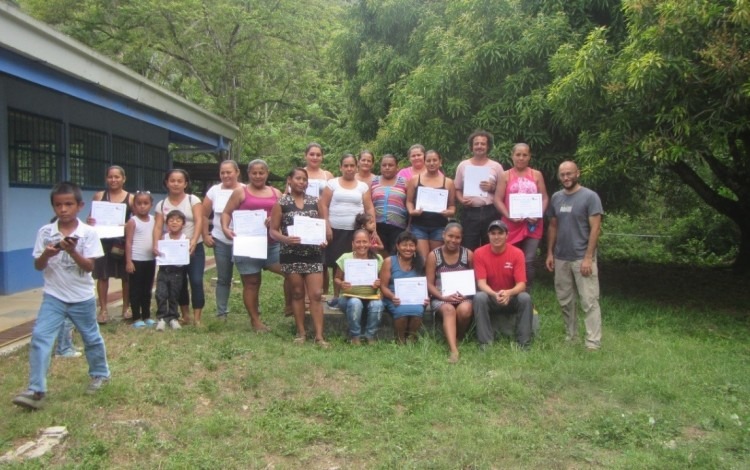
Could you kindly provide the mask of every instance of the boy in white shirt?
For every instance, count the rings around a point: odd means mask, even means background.
[[[91,380],[86,393],[95,393],[109,381],[110,373],[107,362],[105,345],[96,320],[96,302],[94,294],[94,283],[91,273],[96,258],[103,256],[103,250],[97,233],[77,217],[84,204],[80,188],[71,182],[62,182],[54,186],[51,193],[51,202],[58,221],[43,226],[38,232],[33,252],[35,269],[43,271],[44,280],[43,299],[33,330],[30,348],[30,374],[28,390],[13,398],[13,404],[32,410],[41,408],[47,391],[46,378],[55,339],[65,319],[69,318],[81,334],[84,344]]]

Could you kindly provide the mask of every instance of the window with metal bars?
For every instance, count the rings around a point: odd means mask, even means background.
[[[97,189],[102,187],[106,177],[105,173],[110,163],[108,152],[108,138],[106,133],[72,125],[69,129],[69,152],[70,156],[69,175],[71,181],[86,189]]]
[[[168,167],[169,160],[167,149],[145,144],[143,146],[143,163],[142,167],[143,177],[143,188],[152,192],[164,192],[163,179]]]
[[[62,174],[62,165],[65,156],[64,133],[64,125],[62,121],[52,119],[13,109],[8,109],[8,116],[9,181],[11,185],[28,185],[49,186],[59,181]]]

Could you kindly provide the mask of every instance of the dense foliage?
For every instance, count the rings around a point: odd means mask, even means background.
[[[328,71],[328,43],[341,22],[337,20],[342,5],[328,0],[293,1],[288,0],[24,0],[19,3],[31,14],[58,27],[64,32],[140,73],[149,79],[236,123],[242,129],[234,147],[235,156],[243,159],[259,157],[287,160],[301,156],[301,150],[311,138],[320,139],[333,148],[348,140],[345,107],[333,74]]]
[[[234,151],[243,158],[262,156],[287,169],[307,142],[317,139],[333,157],[368,146],[378,154],[390,152],[404,158],[405,150],[416,141],[442,152],[449,172],[468,152],[464,138],[476,128],[485,128],[496,135],[494,157],[507,164],[511,143],[527,141],[535,154],[533,164],[544,172],[553,190],[556,165],[564,158],[576,158],[582,169],[584,183],[600,192],[608,212],[641,216],[666,199],[645,200],[655,187],[683,187],[693,192],[674,191],[667,207],[696,207],[709,231],[730,237],[732,247],[714,255],[722,259],[736,254],[736,266],[746,270],[750,264],[750,2],[733,0],[463,0],[360,0],[356,1],[232,0],[20,0],[24,9],[164,86],[237,123],[242,130]],[[687,211],[667,212],[668,226],[679,226]]]

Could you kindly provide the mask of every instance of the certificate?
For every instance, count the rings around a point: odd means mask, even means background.
[[[471,270],[465,270],[440,273],[441,281],[441,292],[443,296],[448,296],[457,293],[465,297],[476,295],[476,286],[474,269]]]
[[[301,238],[301,244],[318,245],[326,241],[326,224],[324,219],[312,218],[304,216],[294,216],[293,234],[288,234],[291,236],[296,236]]]
[[[267,259],[268,241],[267,236],[246,236],[240,235],[234,237],[232,245],[233,249],[233,255],[247,257],[257,259]]]
[[[265,223],[267,216],[266,212],[263,210],[237,210],[232,213],[233,228],[236,235],[243,236],[267,236],[267,229]]]
[[[426,277],[414,277],[412,278],[408,278],[394,279],[395,296],[400,300],[401,305],[424,305],[424,301],[428,298],[427,283]]]
[[[319,180],[308,179],[308,185],[306,189],[306,194],[316,198],[320,197],[321,189],[321,185],[323,182]]]
[[[216,213],[222,213],[225,207],[233,192],[233,190],[229,189],[221,189],[216,192],[215,200],[213,202],[213,211]]]
[[[259,259],[267,259],[267,250],[268,246],[267,231],[265,223],[268,214],[263,210],[235,210],[232,214],[233,229],[235,234],[232,245],[234,256],[241,256]]]
[[[344,261],[344,280],[354,286],[372,286],[374,282],[378,279],[378,271],[377,267],[378,263],[378,259],[348,259]]]
[[[190,255],[189,251],[190,247],[190,240],[186,239],[180,240],[173,240],[158,240],[158,250],[161,254],[156,258],[157,262],[157,265],[164,265],[181,266],[188,265],[190,261]]]
[[[480,190],[480,183],[483,181],[491,181],[494,177],[489,166],[479,166],[467,165],[464,169],[464,174],[463,195],[467,197],[488,197],[488,192]]]
[[[124,233],[125,215],[127,207],[126,203],[114,203],[103,201],[92,201],[91,217],[95,220],[94,228],[100,238],[108,238],[123,237]]]
[[[421,209],[426,212],[434,212],[441,213],[447,209],[449,191],[446,189],[432,188],[421,186],[417,187],[417,196],[415,205],[417,209]]]
[[[536,218],[543,218],[542,205],[542,195],[538,193],[526,194],[517,193],[509,195],[509,218],[513,219]]]

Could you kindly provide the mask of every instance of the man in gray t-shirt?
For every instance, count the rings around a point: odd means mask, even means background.
[[[581,304],[585,314],[586,337],[585,344],[589,350],[599,349],[601,341],[601,313],[599,305],[599,286],[596,253],[603,211],[599,196],[593,191],[580,185],[578,181],[581,173],[573,161],[565,161],[559,166],[558,177],[564,188],[552,195],[547,213],[551,220],[548,226],[548,246],[546,264],[547,270],[555,272],[555,288],[557,297],[561,306],[567,332],[566,340],[575,341],[577,336],[576,294],[580,295]]]

